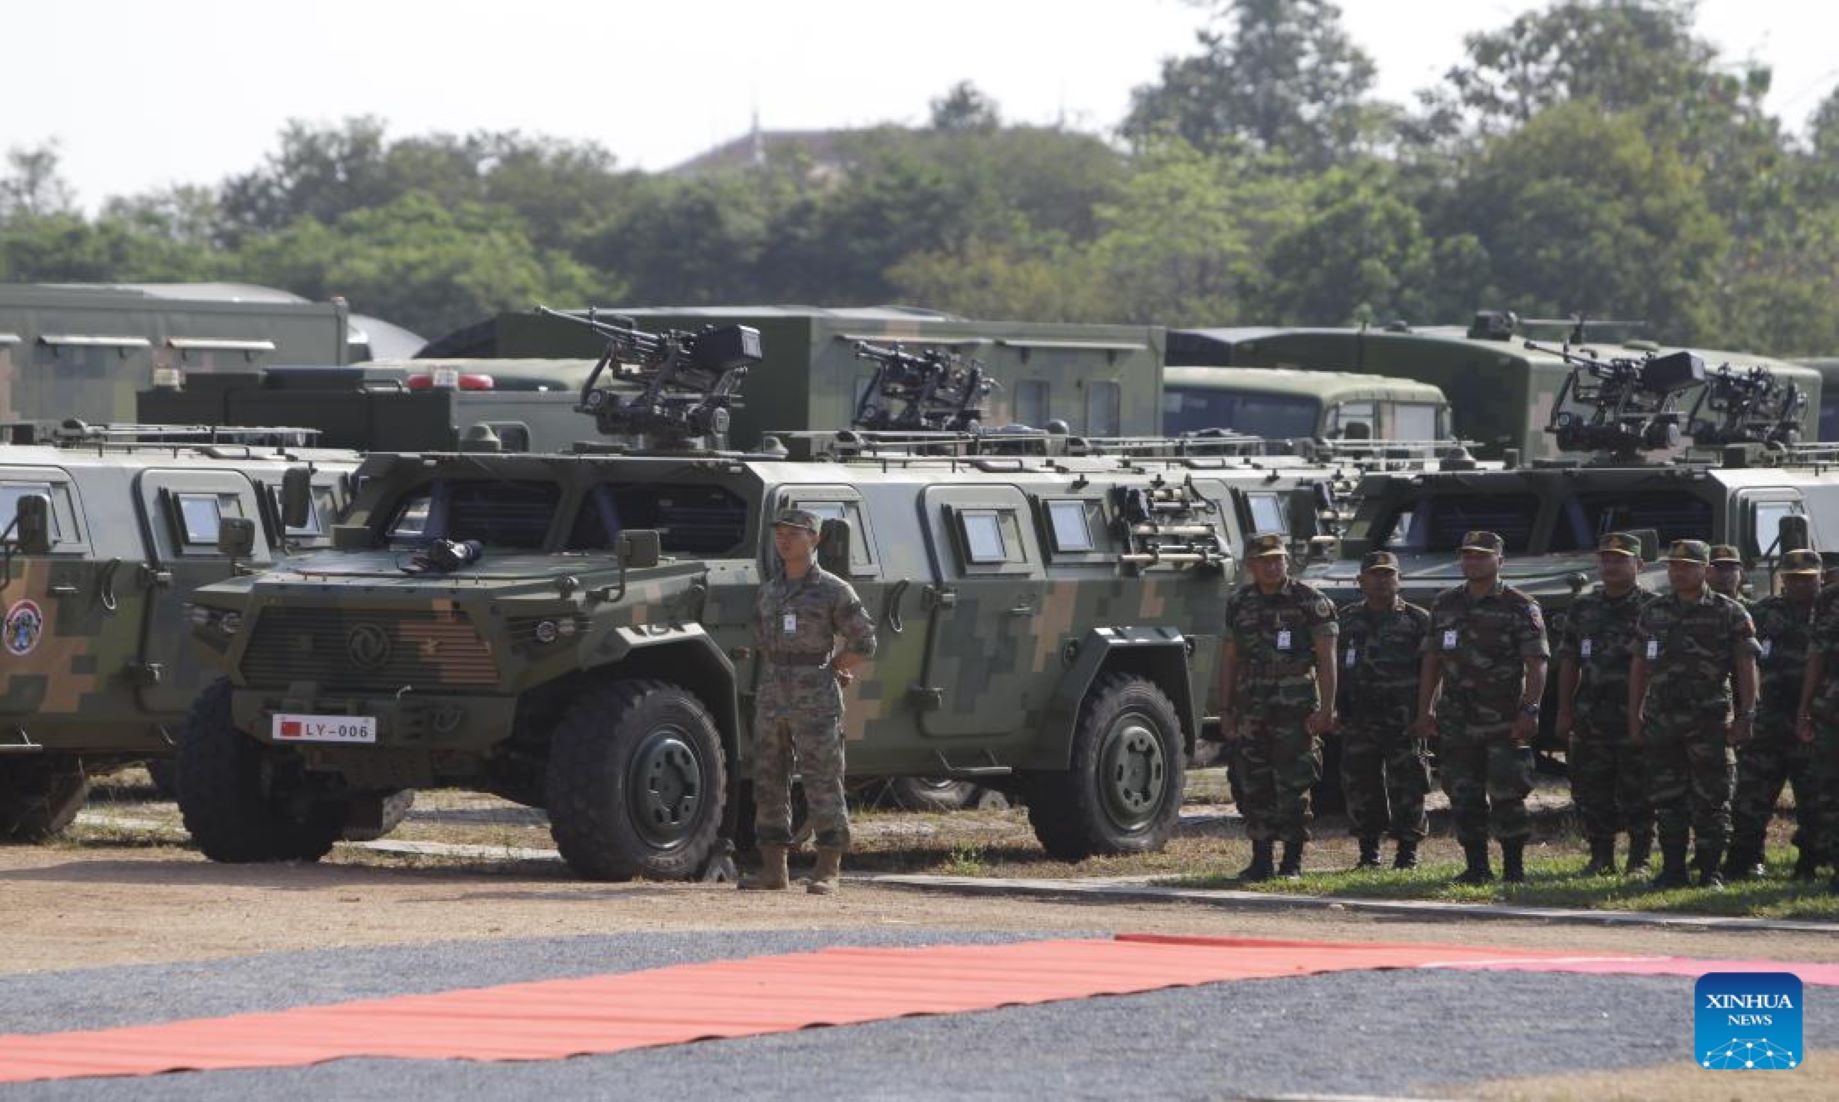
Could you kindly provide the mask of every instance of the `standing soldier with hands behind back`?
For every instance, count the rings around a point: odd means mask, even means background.
[[[1431,779],[1423,744],[1410,730],[1416,709],[1420,656],[1429,625],[1428,612],[1399,598],[1398,559],[1389,551],[1373,551],[1363,558],[1359,581],[1364,600],[1346,605],[1339,613],[1341,668],[1338,676],[1340,693],[1341,778],[1352,833],[1360,840],[1359,868],[1378,868],[1380,836],[1389,831],[1397,841],[1394,869],[1416,868],[1417,849],[1428,828],[1424,803]]]
[[[1815,806],[1822,836],[1812,840],[1824,860],[1836,864],[1830,890],[1839,894],[1839,578],[1827,584],[1817,598],[1797,723],[1797,737],[1810,749]]]
[[[841,686],[853,679],[852,668],[875,654],[875,628],[849,583],[822,569],[815,560],[820,531],[817,516],[803,509],[782,509],[773,522],[774,545],[783,571],[763,585],[756,599],[754,632],[765,665],[759,684],[752,735],[756,835],[762,859],[762,873],[741,879],[741,889],[783,890],[789,887],[787,857],[792,846],[790,788],[794,765],[803,780],[817,847],[817,863],[807,891],[828,895],[838,888],[841,857],[851,841],[843,783],[845,769]],[[839,635],[846,645],[835,650]]]
[[[1615,873],[1615,838],[1620,829],[1629,833],[1628,873],[1647,868],[1653,837],[1653,811],[1648,799],[1646,765],[1639,744],[1631,740],[1628,721],[1628,690],[1639,612],[1656,596],[1637,585],[1641,564],[1640,539],[1628,533],[1610,533],[1599,543],[1598,556],[1601,585],[1593,592],[1580,595],[1570,607],[1559,648],[1556,736],[1565,741],[1573,799],[1592,853],[1584,874],[1607,875]]]
[[[1709,589],[1710,548],[1700,540],[1679,540],[1672,545],[1667,561],[1671,592],[1655,599],[1640,612],[1629,692],[1629,736],[1643,744],[1663,859],[1662,871],[1651,883],[1657,889],[1684,887],[1689,883],[1685,854],[1689,840],[1696,836],[1695,861],[1703,887],[1722,888],[1720,861],[1730,835],[1735,762],[1732,746],[1749,741],[1755,710],[1757,679],[1755,631],[1750,616],[1737,602]],[[1735,670],[1737,711],[1732,719],[1730,681]]]
[[[1504,542],[1497,533],[1477,531],[1465,534],[1461,549],[1464,583],[1441,594],[1431,608],[1431,633],[1424,646],[1415,732],[1422,738],[1438,738],[1441,779],[1468,865],[1456,882],[1479,885],[1493,880],[1488,851],[1489,826],[1502,845],[1504,881],[1524,882],[1523,851],[1532,830],[1524,799],[1532,790],[1531,743],[1536,733],[1549,653],[1541,608],[1531,596],[1500,581]]]
[[[1242,771],[1243,815],[1253,848],[1252,862],[1239,875],[1245,881],[1267,880],[1273,875],[1273,847],[1277,839],[1286,843],[1279,875],[1299,877],[1311,817],[1309,792],[1321,775],[1320,735],[1332,727],[1336,692],[1335,641],[1337,626],[1333,605],[1317,589],[1290,578],[1283,535],[1257,535],[1247,544],[1246,561],[1254,582],[1240,587],[1228,602],[1219,667],[1218,695],[1223,736],[1234,744]]]

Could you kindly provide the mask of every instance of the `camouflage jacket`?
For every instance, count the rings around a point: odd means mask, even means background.
[[[1569,608],[1557,652],[1559,658],[1575,661],[1580,675],[1572,709],[1580,725],[1607,729],[1618,738],[1625,734],[1628,688],[1636,642],[1637,620],[1640,612],[1658,596],[1637,586],[1623,597],[1611,597],[1600,587],[1579,596]]]
[[[1362,601],[1348,604],[1339,611],[1340,707],[1348,723],[1409,723],[1414,716],[1423,644],[1429,630],[1430,614],[1422,608],[1398,599],[1390,609],[1373,611]]]
[[[1706,589],[1697,600],[1688,601],[1671,592],[1657,597],[1640,612],[1637,629],[1638,645],[1647,662],[1649,678],[1644,709],[1651,715],[1687,714],[1707,710],[1727,710],[1731,697],[1731,675],[1738,656],[1757,653],[1754,625],[1748,613],[1735,601]]]
[[[1810,631],[1810,650],[1826,656],[1822,679],[1812,703],[1812,710],[1817,718],[1826,718],[1829,722],[1839,717],[1839,585],[1824,587],[1816,601],[1813,621]]]
[[[1765,721],[1792,722],[1798,708],[1810,646],[1815,606],[1796,606],[1784,596],[1776,595],[1756,601],[1749,609],[1758,641],[1759,705]]]
[[[1338,629],[1333,604],[1315,588],[1290,578],[1277,593],[1266,596],[1253,583],[1240,587],[1227,602],[1224,636],[1236,646],[1238,661],[1234,703],[1236,709],[1285,706],[1314,707],[1320,703],[1315,680],[1314,639],[1336,636]]]
[[[1470,598],[1466,584],[1457,585],[1439,595],[1431,607],[1431,630],[1423,645],[1424,653],[1437,655],[1442,671],[1442,699],[1491,722],[1511,722],[1518,709],[1527,658],[1548,658],[1550,652],[1541,607],[1531,595],[1498,582],[1493,590],[1478,599]]]
[[[877,645],[875,627],[850,584],[813,564],[804,577],[794,581],[779,573],[760,587],[755,606],[755,637],[763,656],[770,662],[794,668],[819,666],[833,653],[836,637],[843,637],[847,651],[872,657]]]

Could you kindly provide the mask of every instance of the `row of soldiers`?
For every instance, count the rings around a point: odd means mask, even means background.
[[[1284,539],[1276,535],[1254,537],[1246,550],[1251,579],[1229,601],[1217,690],[1235,791],[1254,850],[1244,880],[1300,876],[1311,819],[1310,791],[1321,774],[1321,736],[1337,732],[1342,740],[1342,782],[1363,868],[1379,867],[1382,835],[1397,839],[1393,868],[1414,869],[1425,832],[1431,744],[1466,862],[1459,883],[1491,882],[1490,833],[1501,847],[1503,879],[1523,882],[1533,751],[1551,653],[1541,607],[1533,597],[1500,581],[1505,544],[1495,532],[1469,532],[1461,543],[1463,583],[1439,595],[1428,610],[1400,599],[1397,558],[1385,550],[1367,554],[1358,577],[1363,599],[1337,611],[1317,589],[1290,577]],[[1588,873],[1614,874],[1616,835],[1629,834],[1628,872],[1646,871],[1657,828],[1663,864],[1652,886],[1665,889],[1689,884],[1688,851],[1703,887],[1760,874],[1765,832],[1785,782],[1795,786],[1799,878],[1811,879],[1839,853],[1839,662],[1826,659],[1839,651],[1839,568],[1822,588],[1822,557],[1812,551],[1789,551],[1779,562],[1783,591],[1746,607],[1740,600],[1741,560],[1734,549],[1680,539],[1667,551],[1668,593],[1640,588],[1641,542],[1632,534],[1612,533],[1598,545],[1599,586],[1574,601],[1558,639],[1556,733],[1567,742],[1573,799],[1591,849]]]

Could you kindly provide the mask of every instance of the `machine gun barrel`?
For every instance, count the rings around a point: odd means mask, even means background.
[[[944,431],[977,431],[983,415],[981,401],[996,385],[979,362],[931,347],[916,352],[860,340],[854,346],[856,357],[876,363],[875,374],[857,404],[853,427],[870,431],[905,430]]]

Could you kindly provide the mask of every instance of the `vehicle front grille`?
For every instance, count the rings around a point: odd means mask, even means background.
[[[248,684],[281,686],[297,681],[314,681],[327,690],[397,691],[406,686],[419,690],[490,687],[497,683],[498,673],[491,647],[463,612],[455,610],[383,610],[348,608],[279,608],[260,612],[240,669]]]

